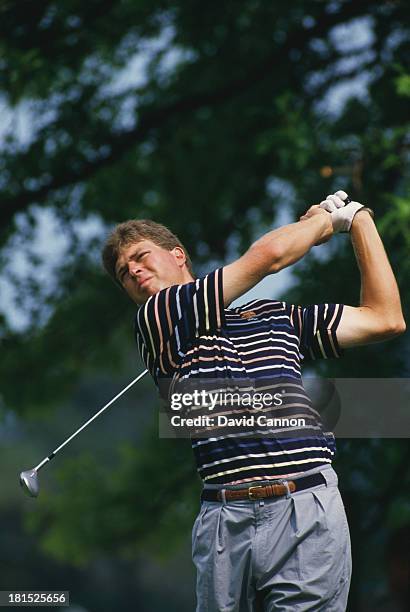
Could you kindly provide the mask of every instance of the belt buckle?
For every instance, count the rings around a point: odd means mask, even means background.
[[[258,497],[253,497],[252,489],[263,488],[262,484],[257,486],[253,486],[248,488],[248,496],[249,500],[253,501],[258,499]]]

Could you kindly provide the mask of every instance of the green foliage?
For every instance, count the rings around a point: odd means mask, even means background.
[[[152,557],[164,558],[170,555],[181,540],[181,536],[187,536],[193,518],[199,490],[199,480],[195,476],[189,440],[158,439],[157,433],[153,430],[148,430],[138,448],[124,445],[119,448],[117,458],[113,461],[101,463],[89,453],[83,453],[74,459],[66,461],[57,472],[58,487],[50,493],[46,489],[38,499],[39,505],[38,511],[27,516],[27,528],[41,536],[41,543],[45,551],[62,561],[68,561],[83,567],[96,555],[116,551],[127,557],[133,556],[139,550]]]
[[[404,74],[402,75],[396,79],[396,83],[397,93],[402,96],[409,97],[410,97],[410,75]]]

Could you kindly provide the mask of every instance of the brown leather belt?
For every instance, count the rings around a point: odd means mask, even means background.
[[[223,489],[226,501],[246,500],[251,501],[273,497],[282,496],[309,488],[327,483],[321,472],[293,480],[284,480],[288,484],[283,484],[284,479],[277,479],[281,482],[275,484],[261,485],[253,486],[241,489]],[[222,490],[210,489],[204,489],[201,494],[201,501],[223,501]]]

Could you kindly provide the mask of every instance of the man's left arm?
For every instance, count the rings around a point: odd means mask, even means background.
[[[354,216],[350,230],[353,246],[361,277],[361,283],[360,306],[354,307],[345,305],[337,331],[338,344],[342,348],[367,344],[388,339],[403,333],[406,329],[397,283],[382,242],[373,219],[366,210],[359,210]]]

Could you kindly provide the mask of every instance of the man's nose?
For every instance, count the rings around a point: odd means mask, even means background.
[[[131,262],[128,262],[128,271],[131,276],[134,276],[140,272],[140,268],[141,268],[138,262],[133,261],[129,261]]]

